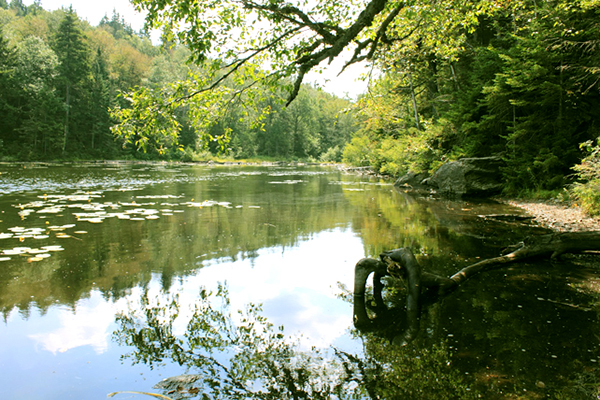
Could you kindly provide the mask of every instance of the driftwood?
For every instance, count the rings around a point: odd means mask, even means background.
[[[383,284],[380,280],[387,275],[401,277],[406,283],[408,292],[404,312],[405,319],[401,333],[395,332],[387,334],[393,342],[401,345],[406,344],[415,338],[419,330],[419,320],[423,307],[436,302],[453,292],[458,286],[480,273],[529,259],[548,258],[555,261],[561,254],[600,250],[600,232],[571,232],[567,233],[555,233],[528,238],[517,245],[509,248],[507,254],[484,260],[466,267],[447,278],[422,271],[410,248],[403,248],[381,253],[379,259],[366,258],[359,261],[355,267],[354,298],[354,323],[357,329],[367,331],[381,330],[389,324],[390,313],[385,304],[382,297]],[[365,300],[366,282],[373,273],[373,296],[375,303],[373,310],[376,317],[369,317]]]

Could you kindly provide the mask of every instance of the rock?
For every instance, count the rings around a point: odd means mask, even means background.
[[[500,168],[503,165],[501,157],[493,156],[494,157],[470,158],[466,158],[444,164],[435,173],[432,177],[427,180],[427,184],[431,186],[443,195],[451,197],[485,197],[497,194],[503,189]]]
[[[184,374],[167,378],[164,379],[155,385],[154,386],[155,389],[174,390],[189,390],[194,388],[194,383],[203,377],[201,375],[193,374]]]
[[[425,181],[429,176],[429,174],[425,172],[421,173],[417,173],[410,170],[407,174],[397,179],[393,186],[400,187],[422,188],[427,186]]]

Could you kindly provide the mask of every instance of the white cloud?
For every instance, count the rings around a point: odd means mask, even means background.
[[[339,281],[351,289],[355,263],[364,256],[362,242],[351,230],[338,229],[319,233],[294,247],[259,249],[257,258],[235,261],[217,260],[198,270],[197,274],[184,279],[171,290],[178,293],[181,313],[173,328],[175,334],[184,334],[192,305],[197,301],[200,287],[213,288],[219,283],[227,282],[234,318],[237,310],[243,310],[248,303],[263,303],[263,314],[275,326],[283,325],[288,336],[299,337],[301,345],[308,348],[314,346],[325,348],[341,338],[352,323],[351,305],[337,298]],[[127,297],[114,302],[106,300],[98,291],[91,292],[90,297],[79,301],[74,309],[57,307],[49,311],[58,327],[27,335],[35,342],[37,347],[54,354],[85,346],[91,346],[98,355],[108,350],[115,325],[115,315],[131,306],[137,309],[142,290],[136,287]],[[160,295],[160,285],[156,276],[149,288],[151,297]]]
[[[242,260],[231,262],[220,260],[199,270],[197,275],[187,279],[183,285],[188,290],[194,290],[186,295],[191,302],[200,286],[212,287],[218,282],[226,281],[229,289],[232,310],[241,310],[249,303],[262,303],[264,307],[264,314],[274,326],[284,325],[287,334],[294,335],[301,331],[306,342],[321,347],[329,346],[345,332],[352,323],[351,305],[337,298],[339,282],[352,289],[355,262],[364,257],[362,241],[349,230],[337,229],[333,231],[322,232],[292,248],[283,249],[279,247],[259,250],[257,257],[252,260]]]
[[[53,330],[27,335],[41,348],[54,354],[85,346],[91,346],[97,354],[102,354],[107,350],[110,342],[110,337],[114,328],[115,314],[117,310],[125,308],[125,301],[120,301],[115,304],[104,300],[99,292],[92,292],[90,298],[82,300],[76,305],[75,310],[63,308],[56,308],[49,312],[57,314],[54,318],[56,318],[60,326]]]

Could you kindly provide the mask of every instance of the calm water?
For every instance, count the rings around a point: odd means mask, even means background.
[[[395,190],[389,182],[344,174],[333,168],[91,164],[55,166],[13,165],[0,165],[0,307],[4,321],[0,328],[0,386],[5,399],[101,399],[117,391],[165,392],[152,387],[164,378],[196,371],[188,364],[163,357],[161,365],[120,359],[135,351],[116,315],[132,316],[144,310],[143,298],[162,303],[176,296],[180,312],[170,328],[175,336],[184,337],[190,328],[186,324],[203,288],[215,291],[222,283],[227,286],[232,310],[242,310],[250,303],[263,305],[260,315],[298,341],[300,350],[335,348],[364,357],[363,339],[352,334],[352,305],[347,299],[353,283],[353,266],[363,256],[375,257],[382,251],[413,244],[425,269],[446,276],[481,258],[496,256],[504,246],[517,243],[527,235],[543,233],[542,229],[514,223],[488,221],[480,215],[520,212],[496,203],[455,202],[409,196]],[[548,262],[529,263],[487,273],[467,283],[457,292],[433,307],[424,317],[417,352],[440,343],[452,369],[471,393],[481,393],[490,398],[502,398],[506,393],[538,399],[566,392],[583,396],[598,386],[600,277],[595,259],[579,258],[552,264]],[[425,380],[437,379],[434,371],[425,371]],[[132,398],[140,395],[121,393],[118,398]],[[242,317],[233,317],[234,326]]]

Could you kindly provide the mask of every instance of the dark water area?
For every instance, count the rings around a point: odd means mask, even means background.
[[[499,255],[502,249],[545,230],[525,223],[483,218],[493,214],[522,214],[520,210],[490,201],[452,201],[398,192],[391,183],[376,178],[346,174],[333,167],[297,166],[203,166],[179,164],[113,164],[0,164],[0,306],[3,322],[0,326],[0,387],[5,399],[100,399],[119,391],[115,398],[144,397],[122,391],[158,393],[173,398],[259,398],[256,392],[282,389],[275,376],[262,376],[258,366],[286,372],[289,367],[296,385],[307,384],[304,393],[324,393],[324,387],[337,387],[324,398],[476,398],[597,398],[600,379],[598,302],[600,294],[599,261],[592,256],[566,257],[562,260],[521,263],[479,275],[424,313],[417,341],[400,349],[372,334],[362,334],[353,328],[351,292],[356,261],[395,248],[411,246],[424,270],[446,276],[482,259]],[[198,381],[155,386],[164,379],[184,374]],[[387,299],[392,304],[403,292],[389,289]],[[294,398],[289,392],[279,398]]]

